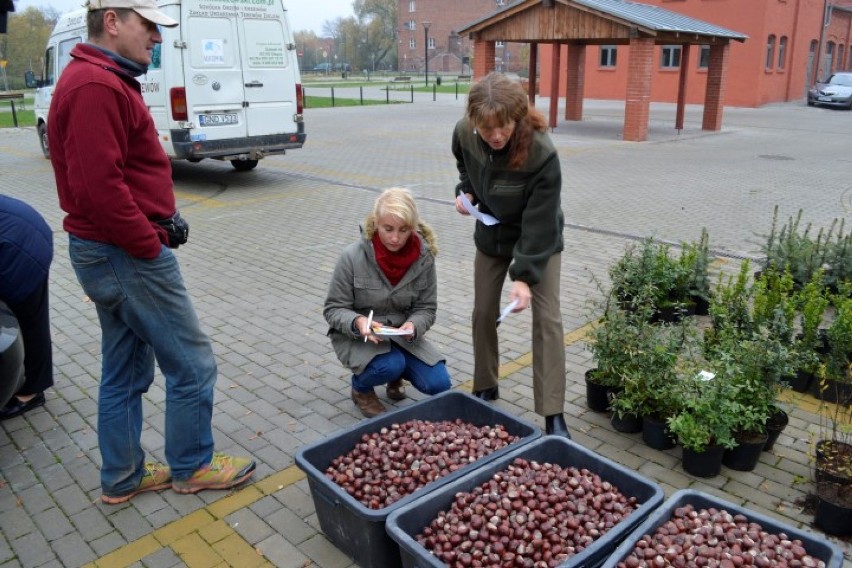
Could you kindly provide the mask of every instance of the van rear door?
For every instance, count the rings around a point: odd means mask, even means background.
[[[222,6],[217,10],[199,10],[189,9],[181,27],[186,46],[183,50],[185,84],[187,108],[189,119],[195,126],[190,134],[192,141],[208,141],[233,138],[241,138],[247,136],[247,125],[243,104],[245,100],[236,17],[224,11],[231,6]]]
[[[239,20],[240,50],[243,60],[243,84],[246,104],[245,108],[248,132],[250,136],[287,133],[297,131],[293,118],[297,112],[296,98],[297,66],[294,47],[284,40],[291,37],[283,12],[279,18],[272,11],[253,15],[248,14]]]
[[[295,134],[299,128],[295,117],[297,113],[296,84],[299,79],[295,50],[285,11],[280,0],[257,0],[205,1],[192,0],[181,3],[185,14],[181,27],[184,40],[183,54],[188,121],[193,125],[189,138],[194,142],[205,142],[207,157],[227,157],[232,154],[256,151],[260,155],[284,152],[284,146],[300,147],[302,142],[280,141],[284,134]],[[260,136],[279,138],[272,142]],[[218,141],[222,144],[208,144]]]

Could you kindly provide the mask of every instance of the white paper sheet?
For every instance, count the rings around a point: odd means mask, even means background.
[[[517,306],[519,302],[518,300],[514,300],[509,304],[503,308],[497,320],[498,323],[503,321]]]
[[[480,212],[469,200],[463,191],[459,195],[461,196],[462,202],[466,210],[475,218],[488,226],[499,224],[499,220],[491,215]]]

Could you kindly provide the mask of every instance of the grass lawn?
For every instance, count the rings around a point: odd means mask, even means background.
[[[319,88],[326,89],[333,88],[374,87],[387,88],[393,91],[410,91],[413,86],[415,92],[433,92],[449,94],[453,94],[457,92],[467,94],[470,87],[470,82],[451,82],[448,80],[442,80],[442,85],[438,86],[435,82],[435,79],[430,77],[430,81],[428,86],[419,78],[413,78],[410,83],[401,82],[373,81],[368,82],[364,81],[333,80],[307,81],[303,78],[303,85],[308,91],[313,88]]]
[[[21,110],[16,107],[16,112],[18,124],[19,127],[30,126],[35,126],[35,115],[33,110]],[[0,112],[0,128],[6,128],[15,126],[14,125],[12,112],[3,110],[5,111]]]
[[[456,83],[437,85],[432,81],[428,87],[422,83],[414,82],[410,84],[400,83],[392,83],[382,84],[376,81],[366,82],[329,81],[325,82],[307,83],[308,91],[312,88],[333,88],[367,86],[379,86],[386,87],[393,91],[411,92],[412,87],[415,92],[432,92],[453,94],[458,92],[466,94],[469,89],[469,83]],[[347,107],[367,105],[404,104],[411,102],[407,100],[373,100],[365,99],[363,102],[359,99],[335,97],[333,106],[331,96],[314,96],[308,95],[305,100],[305,109],[318,108]],[[32,98],[28,97],[21,101],[16,101],[16,114],[19,127],[30,127],[35,126],[35,116],[33,110],[22,110],[22,108],[32,109]],[[5,105],[6,108],[0,107],[0,128],[14,127],[12,114],[9,109],[9,101],[0,101],[0,105]]]
[[[333,103],[331,97],[306,96],[304,106],[305,109],[320,108],[345,107],[360,106],[394,104],[402,104],[409,101],[395,101],[391,100],[389,104],[386,100],[370,100],[366,99],[362,102],[361,100],[335,97]]]

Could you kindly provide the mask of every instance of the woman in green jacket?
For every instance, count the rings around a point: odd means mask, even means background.
[[[456,187],[455,209],[464,216],[470,213],[464,198],[481,213],[495,217],[497,222],[490,224],[478,219],[475,226],[474,297],[472,324],[474,355],[474,394],[485,401],[499,398],[498,377],[499,360],[497,326],[502,289],[507,273],[512,281],[509,301],[515,304],[514,313],[532,307],[533,386],[535,411],[545,417],[546,433],[570,437],[563,415],[565,392],[565,365],[564,336],[560,307],[560,274],[564,219],[561,207],[561,172],[558,156],[546,132],[546,120],[529,103],[521,84],[498,73],[491,73],[472,86],[468,98],[465,117],[457,123],[451,140],[461,182]]]
[[[424,336],[435,321],[437,306],[437,281],[434,255],[438,252],[432,230],[421,221],[411,192],[400,188],[391,188],[380,194],[366,220],[363,237],[344,250],[335,268],[324,307],[324,315],[329,325],[329,334],[335,352],[341,363],[352,371],[352,399],[364,416],[371,417],[386,411],[373,389],[385,383],[388,398],[399,400],[405,398],[403,376],[423,393],[434,394],[450,389],[450,378],[442,355]]]

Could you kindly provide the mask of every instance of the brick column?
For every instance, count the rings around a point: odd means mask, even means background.
[[[654,40],[650,38],[631,38],[630,43],[630,49],[628,65],[628,72],[623,139],[627,141],[647,141],[651,90],[652,74],[654,62]]]
[[[557,43],[551,44],[552,51],[551,70],[551,83],[548,122],[550,128],[556,128],[558,120],[559,88],[560,78],[561,54],[561,44]]]
[[[529,89],[528,93],[530,104],[534,106],[536,94],[538,88],[537,81],[538,42],[531,42],[529,45],[530,51],[528,71],[529,83]]]
[[[716,131],[721,130],[726,82],[727,68],[730,50],[729,44],[722,45],[711,45],[710,50],[706,86],[702,129]]]
[[[568,120],[578,121],[582,120],[584,94],[584,79],[586,52],[586,44],[569,44],[568,49],[566,83],[566,94],[565,119]]]
[[[473,80],[479,79],[491,72],[495,70],[495,43],[492,41],[486,41],[476,40],[474,44],[474,55]]]

